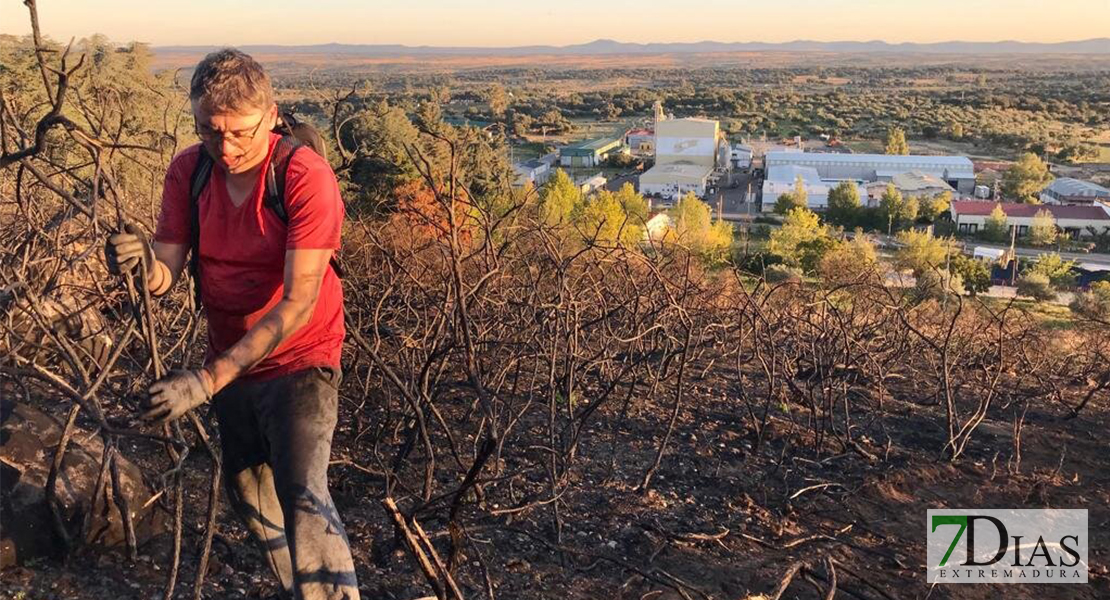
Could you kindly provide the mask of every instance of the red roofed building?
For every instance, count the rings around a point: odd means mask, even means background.
[[[975,233],[983,229],[985,222],[996,206],[1000,206],[1006,215],[1008,227],[1016,227],[1018,236],[1026,235],[1034,217],[1041,210],[1048,210],[1055,219],[1057,227],[1070,237],[1084,237],[1092,235],[1087,228],[1091,227],[1097,232],[1101,232],[1105,229],[1110,230],[1110,207],[1100,203],[1092,205],[1080,206],[1010,203],[999,203],[987,201],[953,201],[950,210],[952,218],[960,233]]]

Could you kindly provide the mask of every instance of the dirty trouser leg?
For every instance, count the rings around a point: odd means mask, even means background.
[[[266,397],[269,382],[251,383],[235,383],[221,391],[213,400],[218,419],[223,459],[225,486],[231,507],[247,528],[258,545],[260,552],[284,590],[291,591],[293,581],[290,554],[284,531],[284,518],[275,489],[272,469],[266,462],[267,450],[254,407],[258,399]]]
[[[293,567],[293,588],[296,598],[307,600],[358,600],[359,596],[353,562],[346,533],[328,490],[327,473],[332,437],[337,418],[339,373],[328,368],[309,368],[275,381],[275,388],[259,406],[259,419],[269,450],[275,486],[283,511],[286,536]]]

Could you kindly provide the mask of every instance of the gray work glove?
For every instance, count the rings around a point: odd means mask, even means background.
[[[148,275],[152,274],[155,264],[153,250],[144,233],[136,226],[126,222],[124,226],[124,232],[110,235],[105,246],[105,258],[110,272],[116,275],[129,274],[140,262],[146,265]]]
[[[161,425],[168,423],[182,416],[189,410],[201,405],[212,398],[212,379],[204,370],[175,370],[157,381],[149,389],[149,395],[143,405],[146,410],[140,417],[142,420]]]

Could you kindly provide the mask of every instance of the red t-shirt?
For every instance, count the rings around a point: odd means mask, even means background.
[[[224,171],[214,165],[211,177],[199,199],[201,292],[209,329],[208,363],[233,345],[280,300],[283,294],[285,255],[287,249],[339,249],[344,209],[336,178],[327,161],[306,147],[295,151],[287,171],[285,203],[289,221],[288,226],[262,201],[265,188],[262,168],[254,191],[239,208],[232,204],[226,188]],[[339,367],[342,343],[345,334],[341,280],[330,266],[324,276],[311,320],[280,344],[273,352],[244,376],[250,380],[268,379],[313,366]],[[198,143],[173,158],[166,175],[160,216],[154,240],[174,244],[190,244],[191,220],[189,201],[191,176],[202,148]],[[280,136],[271,133],[271,152]]]

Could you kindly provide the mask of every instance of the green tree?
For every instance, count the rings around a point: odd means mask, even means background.
[[[1021,296],[1030,297],[1037,301],[1047,301],[1055,299],[1056,295],[1047,276],[1040,273],[1027,273],[1018,279],[1016,289],[1017,295]]]
[[[888,234],[892,233],[893,229],[905,222],[910,222],[916,218],[919,209],[915,198],[904,198],[900,192],[891,182],[881,196],[879,208],[888,226]]]
[[[691,192],[687,192],[668,213],[673,223],[674,240],[696,253],[708,262],[717,262],[727,257],[732,241],[732,225],[722,220],[715,221],[711,219],[712,208]]]
[[[828,193],[828,205],[826,213],[826,218],[830,223],[846,227],[854,225],[860,206],[860,200],[858,188],[854,183],[847,181],[841,181]]]
[[[1028,232],[1029,241],[1036,246],[1045,246],[1053,244],[1057,240],[1058,233],[1054,217],[1051,212],[1046,209],[1041,209],[1033,216]]]
[[[914,196],[909,196],[904,199],[901,214],[901,219],[904,223],[911,224],[916,220],[919,214],[920,207],[918,198]]]
[[[774,212],[778,214],[785,215],[791,210],[797,208],[808,209],[808,194],[803,180],[801,176],[797,176],[795,180],[794,187],[792,191],[780,195],[775,202]]]
[[[59,117],[72,121],[77,126],[66,136],[67,127],[54,127],[47,133],[45,150],[36,156],[48,163],[37,167],[59,177],[55,182],[81,198],[89,197],[88,183],[96,171],[85,148],[99,147],[104,169],[112,174],[112,196],[137,217],[150,211],[146,200],[151,190],[161,188],[168,160],[192,141],[193,119],[186,106],[182,110],[180,86],[174,84],[175,70],[153,68],[154,53],[143,43],[116,44],[101,34],[76,41],[69,52],[67,66],[72,69],[81,56],[83,67],[72,71]],[[45,89],[31,36],[0,35],[0,102],[3,106],[2,125],[5,154],[31,143],[37,122],[49,113],[57,83],[54,75],[49,75],[52,91]],[[31,176],[20,175],[22,185],[13,184],[16,164],[0,172],[0,195],[8,202],[12,197],[12,188],[28,192]],[[64,48],[46,37],[42,57],[49,69],[55,69]],[[99,138],[89,147],[79,132]],[[15,213],[4,211],[0,219],[6,226]],[[119,148],[103,146],[110,142]]]
[[[541,189],[539,206],[539,216],[541,221],[548,226],[555,226],[570,223],[572,215],[580,206],[584,200],[581,190],[562,169],[557,169],[553,176],[547,181]]]
[[[802,268],[808,272],[812,272],[826,252],[834,245],[826,226],[822,224],[817,214],[805,208],[794,208],[788,212],[782,226],[771,234],[767,249],[771,254],[781,258],[784,264]]]
[[[573,124],[564,116],[560,110],[554,108],[544,113],[539,119],[538,126],[544,135],[551,134],[557,134],[572,131],[574,128]]]
[[[961,252],[956,251],[951,253],[949,260],[949,268],[953,274],[959,275],[963,282],[965,290],[972,295],[988,292],[991,285],[989,263],[969,257]]]
[[[923,197],[919,199],[919,218],[930,223],[934,222],[938,216],[950,208],[952,193],[945,191],[929,197]]]
[[[898,127],[893,127],[888,130],[888,134],[885,149],[885,153],[889,155],[907,155],[910,153],[904,130]]]
[[[626,182],[614,195],[615,199],[619,202],[632,223],[642,227],[649,218],[648,204],[642,195],[636,192],[634,187],[630,182]]]
[[[409,157],[406,148],[414,147],[418,140],[418,132],[402,108],[382,101],[360,110],[354,115],[350,126],[342,130],[340,137],[343,148],[349,149],[349,168],[341,173],[341,182],[344,186],[344,197],[349,204],[371,211],[392,206],[397,201],[393,191],[403,184],[416,179],[419,174]]]
[[[529,131],[533,128],[534,120],[530,115],[520,112],[514,111],[510,118],[512,125],[513,134],[522,137],[528,134]]]
[[[943,265],[948,255],[950,240],[937,238],[927,231],[919,231],[910,230],[897,233],[897,239],[901,246],[896,252],[895,263],[899,268],[912,270],[917,275]]]
[[[494,83],[488,91],[488,102],[491,116],[496,120],[503,118],[509,106],[510,102],[509,95],[501,84]]]
[[[629,247],[639,242],[643,234],[643,226],[630,218],[621,202],[614,193],[603,189],[580,204],[574,212],[574,220],[581,234],[587,242],[603,245],[619,244]]]
[[[1040,191],[1055,178],[1049,171],[1046,163],[1037,154],[1026,152],[1011,167],[1004,172],[1001,184],[1001,190],[1005,197],[1013,199],[1019,202],[1032,203],[1039,203],[1038,196]]]
[[[1056,154],[1058,160],[1072,164],[1088,161],[1097,161],[1100,153],[1098,147],[1092,144],[1068,144],[1059,150]]]
[[[990,214],[984,221],[983,235],[984,239],[998,243],[1006,240],[1009,232],[1007,216],[999,203],[996,203]]]
[[[1065,260],[1057,253],[1046,253],[1038,256],[1036,260],[1026,272],[1044,275],[1052,286],[1057,289],[1074,285],[1075,281],[1075,269],[1079,263],[1075,261]]]

